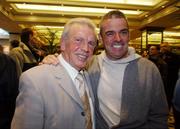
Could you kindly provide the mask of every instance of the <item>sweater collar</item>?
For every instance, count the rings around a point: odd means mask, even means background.
[[[103,51],[100,55],[100,56],[105,62],[110,63],[117,64],[121,64],[128,63],[141,57],[141,56],[135,53],[135,49],[132,47],[128,47],[128,56],[124,58],[113,61],[109,59],[106,55],[105,51]]]

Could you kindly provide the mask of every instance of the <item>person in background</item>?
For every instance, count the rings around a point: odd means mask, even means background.
[[[154,63],[145,58],[143,58],[139,55],[135,53],[135,49],[128,46],[129,40],[129,26],[126,18],[124,14],[116,9],[105,14],[102,19],[100,23],[100,29],[99,40],[103,43],[105,50],[99,55],[95,55],[87,67],[90,78],[95,99],[96,128],[99,129],[141,129],[168,129],[167,121],[168,117],[168,107],[164,90],[164,88],[160,73]],[[41,62],[48,64],[58,64],[57,59],[54,55],[49,55]]]
[[[169,109],[171,109],[172,105],[172,101],[174,90],[176,83],[176,82],[178,78],[178,71],[180,67],[180,59],[178,55],[172,52],[170,45],[166,42],[165,43],[161,43],[160,46],[160,54],[162,55],[160,55],[162,59],[166,62],[168,68],[167,71],[168,75],[167,73],[167,79],[166,81],[167,85],[165,85],[165,90],[167,97]]]
[[[34,31],[33,29],[33,34],[34,34],[33,38],[31,38],[30,42],[32,46],[32,50],[35,57],[38,62],[40,62],[44,57],[47,53],[47,50],[45,50],[45,45],[44,44],[45,40],[44,42],[43,39],[42,40],[40,36],[35,29]]]
[[[152,45],[151,47],[150,45],[149,51],[149,55],[148,59],[152,61],[154,64],[155,62],[155,64],[158,68],[164,83],[164,87],[168,86],[167,85],[167,77],[168,71],[166,70],[168,70],[166,62],[160,57],[160,55],[159,51],[158,46]]]
[[[17,40],[11,40],[10,43],[10,50],[14,48],[19,47],[20,42]]]
[[[36,66],[37,65],[37,61],[34,55],[32,50],[32,46],[30,42],[33,37],[33,30],[30,28],[24,28],[21,33],[21,42],[19,46],[19,47],[14,48],[11,50],[9,54],[16,63],[18,75],[19,77],[21,74],[21,73],[27,70],[32,67]]]
[[[149,57],[149,52],[147,50],[143,50],[142,54],[141,55],[142,57],[147,58]]]
[[[94,50],[97,45],[96,28],[92,21],[86,18],[74,18],[69,21],[65,26],[61,38],[61,53],[58,57],[59,65],[43,65],[35,67],[23,73],[20,79],[20,83],[19,88],[20,92],[17,98],[15,114],[11,125],[11,129],[94,129],[94,100],[90,83],[87,73],[84,68],[92,56]],[[83,73],[86,80],[87,86],[85,88],[88,98],[86,102],[90,104],[90,111],[89,115],[86,111],[81,98],[81,90],[79,86],[75,82],[77,75],[78,77],[79,72]],[[89,119],[85,119],[90,116]]]
[[[175,129],[180,129],[180,68],[179,71],[179,77],[176,83],[175,89],[174,91],[173,102],[172,100],[173,104],[173,112],[175,120]]]
[[[11,121],[14,114],[15,108],[15,104],[16,98],[18,94],[18,84],[19,80],[17,74],[16,67],[15,63],[9,56],[2,53],[0,53],[0,129],[10,129]]]

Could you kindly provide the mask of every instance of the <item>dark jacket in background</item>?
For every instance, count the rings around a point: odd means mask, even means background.
[[[16,69],[16,65],[15,63],[11,58],[4,54],[0,53],[0,129],[10,129],[11,121],[14,113],[15,107],[16,95],[17,97],[18,91],[18,78]]]
[[[165,87],[167,87],[167,80],[168,70],[168,66],[166,62],[158,55],[149,55],[149,58],[148,59],[152,61],[158,68],[160,73]]]
[[[180,67],[180,59],[178,55],[174,53],[170,52],[166,52],[166,53],[161,54],[162,59],[167,63],[168,70],[166,71],[168,71],[166,84],[168,85],[165,85],[165,91],[167,96],[169,108],[171,108],[172,104],[172,100],[175,86],[178,78],[178,71]]]

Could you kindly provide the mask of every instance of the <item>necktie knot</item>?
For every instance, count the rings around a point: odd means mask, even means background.
[[[83,78],[83,74],[79,72],[77,76],[76,77],[76,81],[78,81],[79,85],[78,83],[79,87],[79,91],[80,97],[84,95],[85,89],[85,83]]]
[[[83,74],[79,72],[77,76],[76,77],[77,80],[81,83],[83,83]]]

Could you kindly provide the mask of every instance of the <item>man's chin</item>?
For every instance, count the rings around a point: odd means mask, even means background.
[[[77,64],[78,67],[82,69],[86,66],[86,63],[81,63]]]

